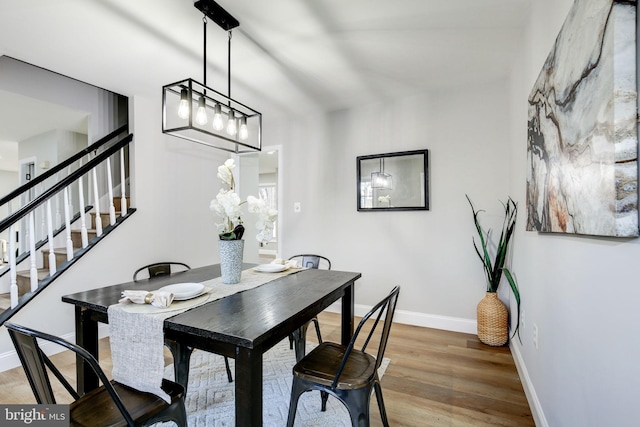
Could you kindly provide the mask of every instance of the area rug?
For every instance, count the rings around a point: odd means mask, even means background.
[[[196,349],[191,358],[188,391],[186,401],[189,427],[235,427],[235,412],[234,391],[235,383],[228,383],[223,357]],[[266,353],[263,357],[263,426],[280,427],[286,426],[292,381],[292,368],[295,363],[295,352],[289,349],[288,340],[284,340]],[[295,427],[351,426],[347,410],[338,400],[330,396],[327,405],[326,412],[320,412],[320,393],[316,391],[303,394],[299,400],[295,422]],[[379,371],[381,378],[391,360],[384,358]],[[173,378],[173,365],[166,368],[166,378]],[[155,427],[176,425],[172,423],[158,423]],[[307,353],[316,345],[308,343]],[[234,361],[230,359],[232,371]]]

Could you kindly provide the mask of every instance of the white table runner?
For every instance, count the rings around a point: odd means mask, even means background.
[[[212,279],[201,283],[210,291],[199,297],[184,301],[175,301],[167,308],[159,308],[146,304],[120,303],[108,307],[108,315],[110,330],[110,343],[113,366],[112,375],[114,380],[139,390],[153,393],[170,403],[170,398],[161,388],[164,370],[164,341],[163,324],[165,319],[202,304],[262,285],[283,276],[300,271],[300,268],[292,268],[278,273],[263,273],[250,269],[242,271],[240,284],[223,284],[221,278]]]

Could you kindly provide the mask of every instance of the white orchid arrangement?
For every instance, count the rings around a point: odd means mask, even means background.
[[[223,165],[219,166],[217,176],[229,189],[221,188],[215,198],[210,202],[210,209],[223,219],[222,223],[216,224],[220,239],[223,240],[240,240],[244,233],[244,228],[241,209],[241,205],[245,203],[248,205],[248,212],[258,214],[258,219],[256,226],[259,231],[255,238],[261,243],[268,243],[272,238],[275,222],[277,218],[277,210],[268,207],[265,199],[252,196],[248,196],[246,202],[243,202],[234,190],[235,182],[233,175],[233,170],[235,164],[233,159],[227,159]]]

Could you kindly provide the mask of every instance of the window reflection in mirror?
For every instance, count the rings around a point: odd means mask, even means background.
[[[428,185],[428,150],[416,150],[412,151],[362,156],[357,157],[358,196],[357,203],[358,211],[393,210],[429,210]]]

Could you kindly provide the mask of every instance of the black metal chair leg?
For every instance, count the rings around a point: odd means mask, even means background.
[[[317,318],[312,319],[312,320],[314,323],[315,328],[318,340],[319,345],[320,344],[322,343],[322,339],[320,329],[319,322]]]
[[[289,409],[287,421],[287,427],[293,427],[297,408],[298,401],[301,394],[305,392],[306,387],[303,381],[299,379],[295,378],[292,383],[292,388],[289,406]]]
[[[374,382],[374,388],[376,396],[376,398],[382,421],[384,427],[389,427],[386,411],[384,404],[381,386],[378,382]]]
[[[364,387],[360,389],[351,390],[346,394],[342,390],[338,393],[343,400],[347,408],[352,421],[352,426],[363,427],[370,427],[369,407],[371,391],[370,387]]]
[[[228,382],[233,382],[233,379],[229,363],[228,358],[225,356],[224,358],[225,366],[228,378]]]
[[[186,396],[187,390],[189,371],[190,358],[194,349],[192,347],[180,344],[172,340],[166,339],[164,345],[170,349],[174,360],[174,380],[183,386]]]
[[[327,392],[323,391],[321,391],[321,411],[324,412],[326,411],[326,407],[329,394]]]

